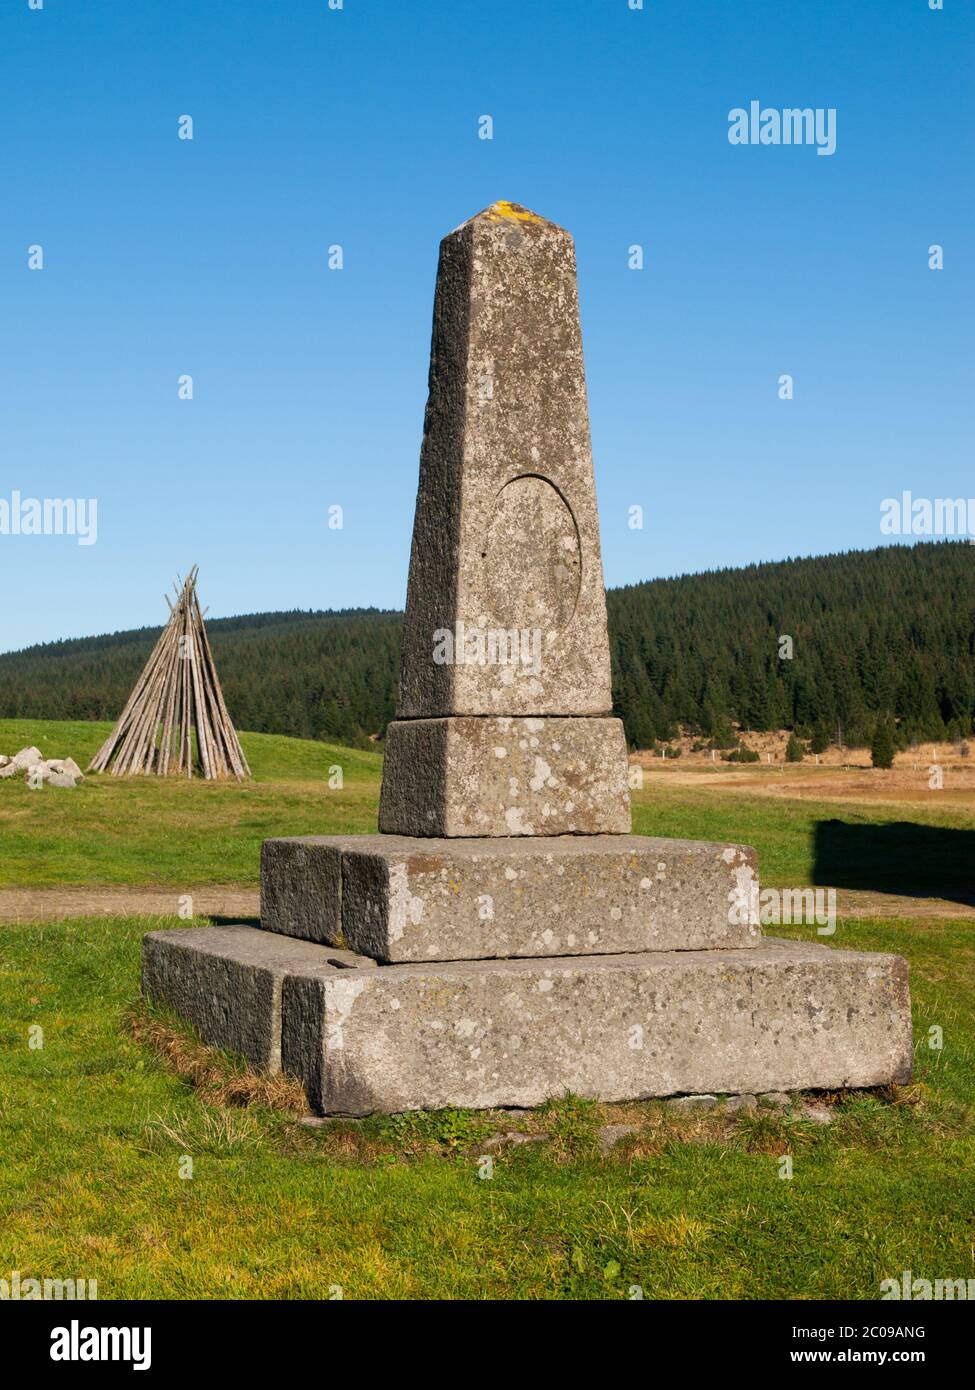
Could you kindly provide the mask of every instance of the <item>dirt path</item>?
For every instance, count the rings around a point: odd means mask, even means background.
[[[945,899],[896,895],[868,890],[837,889],[837,913],[839,917],[856,918],[868,917],[930,919],[934,918],[975,919],[975,906]],[[774,934],[774,928],[770,928],[768,934]]]
[[[778,799],[810,800],[868,805],[887,804],[891,805],[964,808],[975,812],[975,764],[959,761],[938,763],[936,757],[906,759],[887,771],[865,766],[803,763],[772,766],[762,763],[741,765],[713,762],[699,754],[668,761],[642,753],[631,756],[630,763],[644,768],[644,787],[651,790],[691,789]],[[941,771],[940,786],[931,774],[936,765]]]
[[[49,887],[33,889],[0,888],[0,922],[48,921],[87,916],[133,916],[180,915],[181,906],[187,898],[192,915],[244,919],[259,917],[259,890],[255,887],[244,887],[237,885],[208,885],[184,890],[151,889],[135,886],[103,887]]]
[[[148,889],[136,886],[103,887],[56,887],[32,889],[0,888],[0,922],[51,921],[84,916],[134,916],[179,915],[182,895],[175,890]],[[837,895],[838,914],[842,917],[936,918],[975,919],[975,906],[934,898],[914,898],[876,892],[840,889]],[[246,921],[259,918],[259,889],[237,885],[209,886],[183,890],[191,900],[193,915]]]

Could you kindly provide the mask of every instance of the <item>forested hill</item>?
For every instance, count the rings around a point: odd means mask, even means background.
[[[932,739],[971,734],[975,709],[975,548],[962,541],[902,546],[750,566],[625,587],[608,594],[613,653],[615,698],[626,716],[629,736],[638,746],[669,735],[678,722],[710,734],[716,717],[725,713],[749,729],[794,728],[805,735],[820,724],[832,735],[840,724],[844,742],[851,746],[867,741],[878,714],[896,715],[906,735]]]
[[[359,743],[382,730],[392,716],[399,669],[401,614],[372,609],[331,612],[276,612],[205,621],[207,632],[229,711],[239,729]],[[0,657],[0,717],[116,719],[162,629],[157,627],[41,645]]]
[[[896,715],[904,733],[929,739],[971,734],[975,712],[975,546],[945,542],[779,562],[653,581],[608,592],[616,704],[637,747],[675,736],[678,724],[709,736],[723,714],[750,729],[793,727],[808,735],[819,724],[832,735],[840,724],[846,744],[867,740],[879,713]],[[267,613],[209,621],[207,626],[230,711],[239,728],[356,743],[381,733],[393,712],[401,625],[400,613],[365,609],[352,611]],[[0,657],[0,717],[112,719],[119,713],[160,629],[154,628],[43,645]]]

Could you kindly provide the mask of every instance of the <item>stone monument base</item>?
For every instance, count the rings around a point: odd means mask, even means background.
[[[153,1001],[172,1008],[194,1025],[205,1042],[241,1053],[255,1068],[291,1073],[303,1082],[312,1108],[320,1114],[351,1115],[454,1107],[532,1107],[565,1090],[609,1102],[705,1092],[728,1093],[869,1086],[907,1082],[911,1075],[911,1023],[906,962],[894,955],[839,951],[821,945],[770,939],[742,948],[382,965],[352,952],[254,928],[234,926],[169,930],[147,934],[143,949],[143,990]]]

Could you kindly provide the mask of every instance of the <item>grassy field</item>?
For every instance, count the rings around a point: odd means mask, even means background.
[[[637,1285],[647,1298],[876,1298],[886,1276],[975,1278],[972,1231],[975,1220],[975,947],[972,922],[941,919],[842,921],[834,941],[842,947],[901,951],[911,962],[917,1084],[894,1092],[827,1097],[834,1120],[826,1127],[770,1109],[749,1115],[681,1114],[659,1103],[601,1107],[565,1096],[527,1117],[449,1112],[306,1127],[294,1086],[265,1084],[138,1003],[139,947],[144,931],[180,922],[143,917],[0,925],[0,1276],[95,1278],[100,1297],[313,1297],[626,1299]],[[380,756],[260,735],[243,735],[256,778],[242,787],[90,778],[74,792],[32,791],[15,779],[0,783],[0,872],[7,885],[256,883],[260,842],[266,835],[374,830]],[[634,799],[639,832],[745,841],[757,846],[766,883],[802,886],[816,873],[817,827],[828,821],[876,837],[891,825],[922,856],[975,829],[971,811],[864,806],[654,783]],[[11,752],[32,741],[47,755],[88,760],[108,726],[0,722],[0,750]],[[600,1153],[597,1131],[608,1122],[635,1126],[611,1153]],[[494,1148],[491,1137],[514,1129],[538,1141]],[[345,772],[342,790],[328,789],[328,769],[337,764]],[[928,1047],[931,1028],[943,1029],[943,1049]],[[785,1153],[794,1160],[791,1180],[778,1176]],[[961,896],[968,865],[955,876]]]
[[[270,735],[242,734],[254,781],[222,784],[151,778],[117,779],[104,774],[89,778],[72,793],[46,788],[33,792],[21,778],[0,782],[1,886],[141,884],[179,889],[212,883],[257,884],[261,841],[268,836],[375,832],[381,766],[381,754]],[[821,852],[824,825],[849,825],[864,886],[899,893],[926,887],[962,902],[975,896],[975,804],[900,808],[895,804],[829,800],[826,776],[822,797],[767,795],[764,768],[754,773],[754,792],[685,784],[664,774],[633,794],[636,833],[744,842],[757,847],[763,882],[771,886],[798,886],[840,879],[817,877],[817,844]],[[72,756],[84,767],[110,730],[107,724],[0,721],[0,751],[13,752],[32,742],[47,756]],[[342,788],[329,787],[329,769],[342,768]]]
[[[263,734],[242,734],[242,743],[255,777],[241,784],[150,778],[117,779],[105,774],[89,777],[71,793],[49,788],[34,791],[20,778],[0,782],[0,831],[5,849],[0,864],[0,886],[151,884],[176,888],[209,883],[258,883],[261,841],[273,835],[375,832],[381,754]],[[38,746],[46,757],[71,756],[84,768],[110,730],[110,724],[0,720],[0,750],[12,753],[27,745]],[[342,767],[342,790],[329,788],[329,768]]]
[[[177,1038],[177,1069],[155,1052],[145,1016],[133,1038],[130,1011],[137,992],[139,943],[145,929],[177,922],[102,919],[2,929],[0,1111],[5,1161],[0,1170],[0,1267],[39,1277],[96,1277],[100,1297],[321,1297],[340,1285],[346,1298],[627,1298],[635,1284],[650,1298],[876,1298],[880,1280],[908,1268],[920,1276],[972,1277],[975,1206],[973,951],[971,932],[958,924],[850,923],[839,934],[847,945],[901,950],[910,957],[916,1017],[918,1085],[889,1096],[860,1095],[842,1100],[829,1127],[790,1121],[769,1110],[745,1119],[680,1115],[659,1104],[602,1107],[565,1100],[527,1119],[453,1112],[305,1128],[288,1107],[289,1095],[255,1096],[251,1105],[228,1105],[233,1070],[211,1054],[197,1067],[191,1042]],[[478,1176],[487,1136],[508,1129],[544,1131],[546,1140],[493,1151],[493,1177]],[[607,1157],[596,1152],[595,1128],[608,1120],[638,1127]],[[932,1024],[944,1028],[943,1051],[925,1045]],[[792,1180],[779,1177],[779,1154],[793,1156]],[[43,1027],[43,1048],[29,1048],[29,1029]]]

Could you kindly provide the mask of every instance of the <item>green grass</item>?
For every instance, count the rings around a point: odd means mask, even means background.
[[[756,847],[762,883],[772,887],[804,886],[819,882],[899,893],[926,892],[963,901],[975,901],[975,809],[954,803],[943,808],[864,801],[860,803],[760,794],[656,785],[633,794],[633,831],[638,834],[744,843]],[[855,865],[838,864],[833,850],[826,879],[815,874],[817,828],[828,821],[849,828]]]
[[[146,885],[179,888],[217,883],[257,884],[261,840],[274,835],[366,833],[375,832],[382,761],[380,753],[270,735],[240,735],[255,778],[242,784],[151,778],[88,777],[75,791],[31,790],[22,779],[0,780],[0,885]],[[856,859],[867,879],[862,886],[903,892],[926,878],[939,894],[967,901],[975,858],[975,811],[955,804],[945,809],[843,803],[656,784],[633,795],[635,833],[749,843],[758,849],[762,881],[769,886],[803,886],[817,881],[814,872],[816,825],[832,820],[866,833],[856,844]],[[0,720],[0,751],[14,752],[32,742],[47,756],[73,756],[84,767],[111,729],[108,724]],[[342,789],[329,787],[329,769],[342,767]],[[881,831],[905,821],[891,843]],[[971,836],[959,844],[958,831]]]
[[[351,1298],[626,1298],[631,1285],[663,1298],[875,1298],[885,1276],[973,1278],[975,1046],[975,949],[970,922],[842,921],[834,944],[903,952],[911,961],[918,1086],[902,1093],[840,1097],[827,1129],[767,1111],[748,1117],[680,1115],[659,1104],[602,1107],[566,1096],[520,1119],[455,1111],[306,1127],[233,1061],[170,1029],[173,1052],[165,1059],[150,1041],[169,1021],[136,1014],[141,935],[176,920],[133,918],[2,926],[0,948],[0,1276],[96,1278],[100,1297],[328,1297],[337,1285]],[[242,785],[90,776],[75,792],[32,791],[18,778],[0,782],[0,884],[48,885],[257,883],[260,843],[267,835],[374,831],[381,755],[266,735],[242,735],[255,779]],[[655,785],[634,797],[634,828],[640,833],[752,843],[766,884],[802,886],[814,880],[816,826],[834,819],[854,837],[870,887],[893,886],[928,861],[959,890],[971,860],[962,850],[975,822],[967,808],[896,808]],[[0,751],[36,743],[46,756],[70,755],[84,766],[110,726],[0,720]],[[493,1177],[478,1177],[487,1135],[513,1127],[544,1134],[542,1142],[492,1151]],[[609,1158],[599,1157],[597,1125],[617,1120],[638,1128]],[[779,1178],[779,1156],[793,1156],[794,1179]],[[933,1026],[944,1029],[944,1050],[926,1046]],[[343,768],[343,788],[327,786],[333,765]],[[43,1028],[43,1048],[28,1046],[33,1025]],[[184,1155],[193,1158],[193,1178],[179,1178]]]
[[[970,927],[961,922],[844,922],[838,937],[849,946],[900,950],[912,961],[918,1087],[899,1096],[847,1096],[826,1130],[766,1113],[744,1120],[680,1116],[657,1104],[602,1108],[569,1098],[518,1121],[457,1111],[304,1128],[288,1111],[208,1102],[124,1026],[138,989],[138,950],[144,931],[176,921],[94,919],[3,928],[0,940],[0,1276],[96,1278],[100,1297],[328,1297],[335,1285],[349,1298],[627,1298],[632,1285],[661,1298],[877,1298],[880,1280],[910,1269],[921,1277],[973,1277],[975,1044],[975,956]],[[486,1132],[497,1127],[544,1130],[547,1140],[493,1153],[493,1178],[478,1177]],[[637,1124],[639,1131],[605,1159],[594,1148],[595,1125],[614,1118]],[[925,1045],[932,1024],[945,1030],[942,1052]],[[779,1154],[793,1155],[793,1180],[779,1178]],[[43,1048],[27,1046],[32,1024],[43,1028]],[[184,1154],[193,1158],[192,1179],[178,1176]]]
[[[72,792],[45,787],[33,791],[21,777],[0,782],[0,830],[4,851],[0,863],[0,885],[30,886],[139,884],[166,887],[258,882],[261,841],[275,835],[353,833],[375,831],[381,754],[273,735],[243,733],[240,737],[254,775],[252,781],[220,783],[151,777],[117,778],[107,774],[91,775]],[[29,744],[40,748],[45,757],[72,756],[84,768],[112,729],[107,723],[0,720],[0,750],[12,753]],[[342,769],[342,789],[329,787],[330,768]]]

